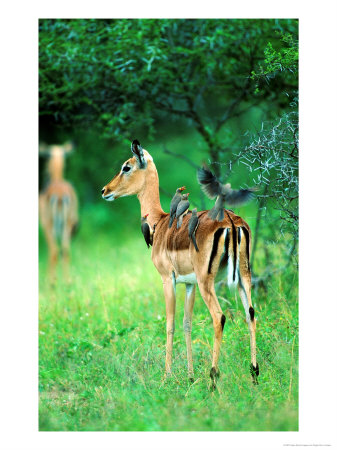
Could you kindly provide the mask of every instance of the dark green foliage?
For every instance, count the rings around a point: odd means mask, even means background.
[[[271,42],[268,43],[264,52],[265,54],[265,60],[260,66],[258,72],[252,71],[252,78],[259,81],[260,85],[268,83],[276,77],[278,81],[283,79],[283,83],[287,86],[287,93],[297,92],[298,86],[297,87],[298,79],[298,61],[299,57],[298,46],[298,42],[294,36],[290,34],[284,34],[281,38],[282,47],[278,50],[274,48]],[[258,86],[256,92],[260,92]]]
[[[52,129],[57,123],[64,128],[85,127],[99,131],[102,135],[125,143],[137,136],[153,135],[161,120],[177,120],[193,125],[206,143],[211,159],[216,162],[231,141],[222,127],[232,118],[239,116],[252,106],[266,101],[274,103],[273,110],[286,107],[289,101],[285,94],[288,81],[280,77],[275,83],[263,84],[257,94],[251,74],[258,70],[263,59],[266,48],[278,49],[280,42],[277,32],[290,33],[297,38],[297,20],[248,19],[228,20],[219,19],[181,20],[158,19],[72,20],[40,19],[40,110],[41,124]]]

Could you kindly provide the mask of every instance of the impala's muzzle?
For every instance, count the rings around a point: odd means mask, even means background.
[[[106,190],[104,187],[101,192],[102,194],[102,198],[107,201],[112,201],[116,198],[114,198],[114,194],[113,193],[107,194],[105,194]]]

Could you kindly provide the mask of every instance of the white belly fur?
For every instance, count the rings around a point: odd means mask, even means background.
[[[177,283],[196,284],[197,282],[196,276],[194,272],[184,275],[178,275],[178,277],[176,279],[176,283]]]

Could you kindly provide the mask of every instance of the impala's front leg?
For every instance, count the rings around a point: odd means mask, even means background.
[[[52,227],[52,225],[48,227],[48,226],[49,225],[45,226],[44,231],[49,251],[49,277],[51,282],[53,283],[55,282],[56,274],[56,267],[58,256],[58,248],[55,241],[53,234]]]
[[[64,227],[62,238],[62,244],[61,242],[62,247],[63,269],[63,275],[66,282],[70,281],[69,267],[70,257],[70,232],[69,225]]]
[[[175,307],[176,303],[175,284],[175,280],[170,277],[163,277],[163,285],[165,298],[166,308],[166,318],[167,324],[166,328],[167,334],[166,355],[165,370],[166,377],[167,376],[171,375],[172,359],[173,338],[174,334],[175,326]]]

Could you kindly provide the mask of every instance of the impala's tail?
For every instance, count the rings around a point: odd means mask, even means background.
[[[225,234],[223,265],[227,266],[227,282],[229,287],[236,286],[239,280],[239,263],[240,265],[239,256],[239,242],[241,235],[241,228],[233,226],[230,228],[226,228],[224,232]]]
[[[60,197],[56,195],[52,195],[50,198],[50,208],[52,220],[53,228],[53,236],[57,241],[61,242],[65,232],[65,228],[69,220],[70,210],[70,199],[69,195],[64,195]]]
[[[216,255],[218,254],[218,251],[222,251],[220,262],[220,268],[227,268],[227,278],[228,286],[232,287],[237,285],[240,279],[240,274],[242,269],[246,269],[250,272],[249,259],[249,248],[250,244],[249,239],[249,231],[244,227],[236,227],[232,222],[232,226],[227,228],[220,228],[214,233],[213,244],[208,267],[208,273],[212,273],[212,265]],[[224,237],[223,244],[223,249],[221,249],[219,243],[222,236]]]

